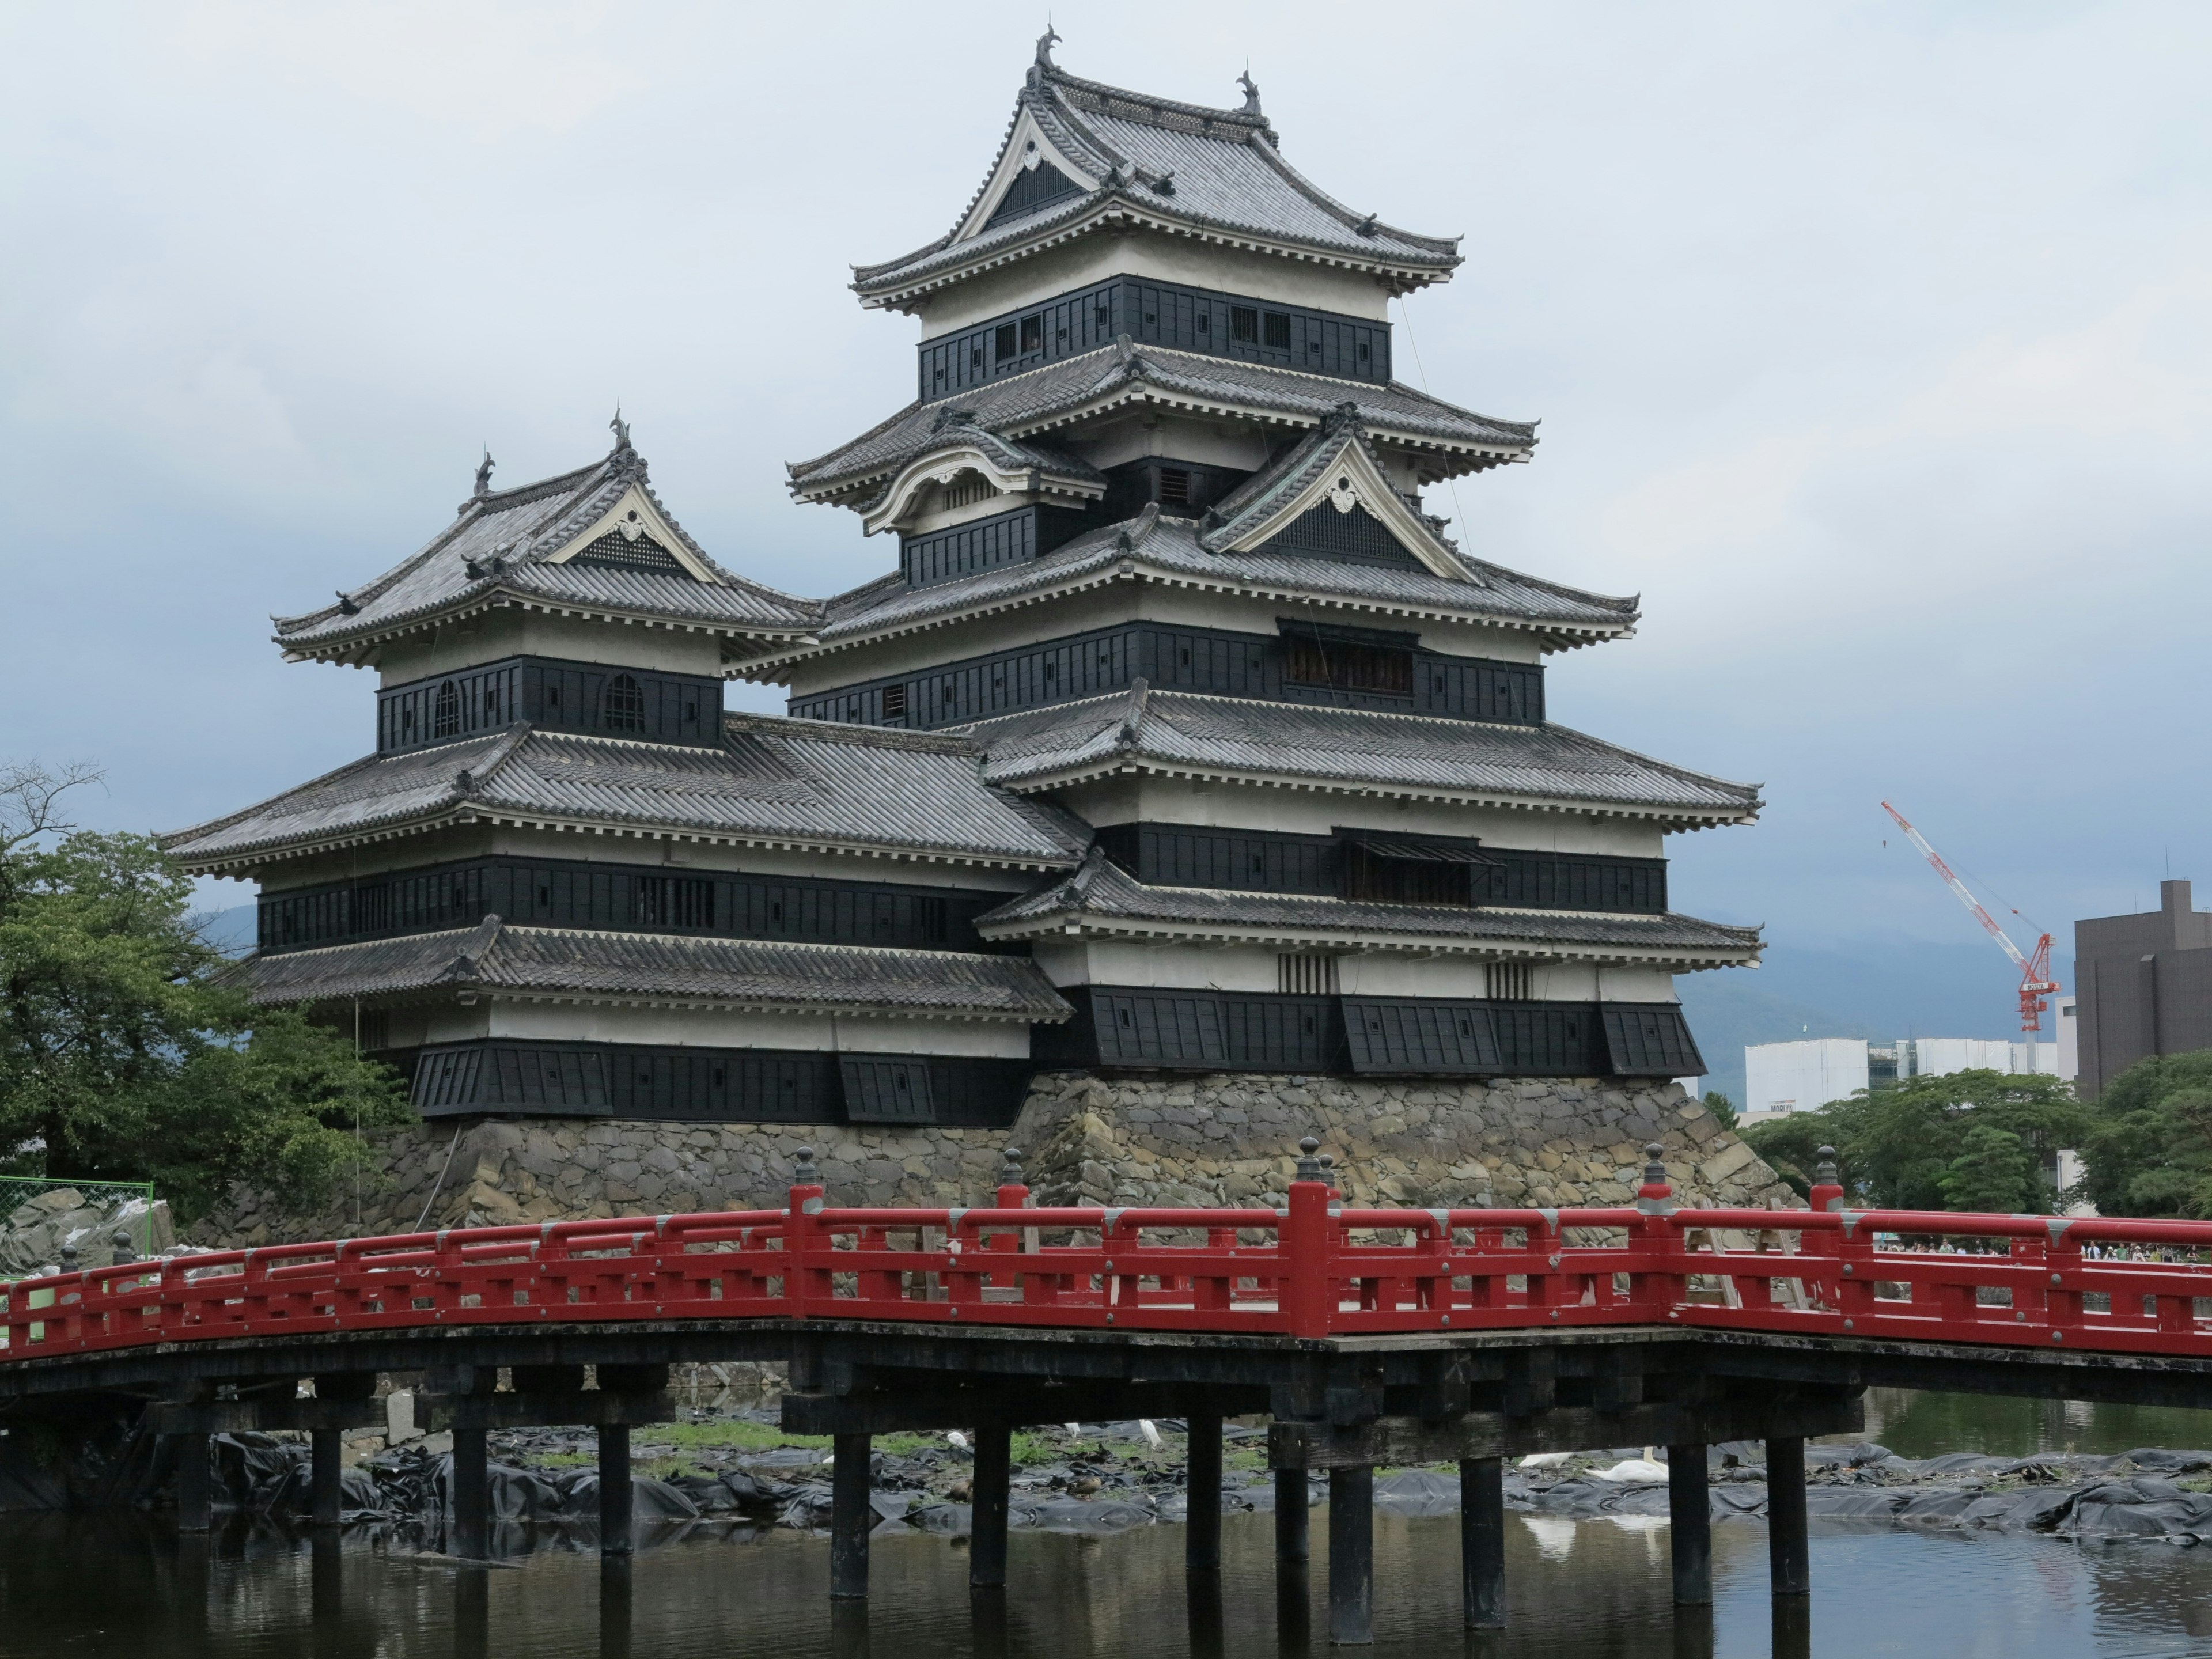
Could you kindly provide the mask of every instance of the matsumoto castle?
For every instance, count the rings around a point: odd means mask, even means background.
[[[1669,910],[1666,836],[1753,819],[1758,793],[1547,721],[1547,658],[1628,635],[1638,606],[1487,563],[1424,505],[1430,487],[1532,459],[1534,428],[1429,398],[1395,378],[1389,300],[1451,276],[1458,246],[1346,207],[1291,167],[1249,79],[1241,108],[1206,108],[1076,79],[1052,64],[1047,36],[982,186],[939,240],[854,273],[860,302],[918,319],[915,400],[788,472],[798,501],[843,507],[898,548],[895,569],[826,600],[765,588],[687,535],[618,417],[610,452],[560,477],[495,489],[488,457],[471,495],[418,552],[276,630],[287,659],[376,670],[374,752],[275,799],[168,838],[187,869],[259,883],[259,951],[240,968],[259,1000],[308,1006],[407,1071],[426,1115],[585,1115],[730,1123],[1011,1125],[1039,1072],[1662,1080],[1705,1070],[1673,993],[1675,974],[1754,962],[1759,936]],[[789,718],[725,713],[721,682],[737,678],[789,687]]]

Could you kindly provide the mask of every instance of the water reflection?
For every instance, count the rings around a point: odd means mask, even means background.
[[[422,1554],[369,1528],[315,1535],[238,1521],[210,1537],[181,1539],[160,1519],[128,1516],[0,1517],[0,1656],[208,1659],[1322,1659],[1326,1559],[1277,1578],[1268,1516],[1227,1516],[1219,1577],[1187,1584],[1180,1528],[1156,1527],[1102,1540],[1017,1532],[1005,1589],[970,1595],[964,1552],[933,1535],[887,1534],[874,1541],[872,1599],[862,1604],[829,1601],[827,1541],[788,1534],[695,1530],[611,1564],[572,1548],[542,1547],[511,1564],[484,1568]],[[1881,1528],[1816,1528],[1812,1542],[1814,1595],[1775,1602],[1767,1595],[1765,1529],[1740,1522],[1714,1528],[1716,1604],[1679,1615],[1670,1602],[1665,1528],[1516,1516],[1507,1530],[1508,1630],[1462,1632],[1455,1519],[1376,1516],[1377,1658],[1634,1659],[1957,1653],[2031,1659],[2202,1650],[2212,1633],[2212,1552]]]
[[[2017,1456],[2040,1452],[2119,1453],[2140,1447],[2212,1449],[2212,1411],[1875,1389],[1866,1392],[1866,1436],[1904,1457],[1922,1458],[1958,1450]]]

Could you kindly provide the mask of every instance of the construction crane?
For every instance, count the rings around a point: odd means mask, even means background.
[[[2039,1032],[2042,1015],[2049,1007],[2044,998],[2060,994],[2061,986],[2051,977],[2050,959],[2052,939],[2048,933],[2041,933],[2032,953],[2023,953],[1917,830],[1886,800],[1880,803],[1949,888],[2022,972],[2019,992],[2022,1032]]]

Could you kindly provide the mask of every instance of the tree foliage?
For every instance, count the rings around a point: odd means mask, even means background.
[[[2116,1079],[2094,1105],[2094,1127],[2082,1145],[2087,1196],[2106,1215],[2200,1218],[2212,1218],[2212,1050],[2142,1059]]]
[[[1724,1093],[1716,1091],[1709,1091],[1701,1097],[1704,1106],[1723,1130],[1733,1132],[1738,1129],[1738,1115],[1732,1101]]]
[[[2058,1200],[2046,1171],[2058,1149],[2081,1146],[2091,1118],[2074,1098],[2070,1085],[2053,1077],[1970,1071],[1919,1079],[1753,1127],[1745,1135],[1751,1146],[1802,1194],[1810,1188],[1820,1146],[1834,1146],[1844,1183],[1855,1206],[2003,1213],[2048,1211]]]
[[[0,770],[0,1159],[13,1171],[81,1180],[152,1180],[183,1217],[204,1212],[232,1180],[249,1176],[295,1202],[314,1203],[358,1166],[361,1131],[410,1118],[400,1079],[386,1066],[357,1056],[350,1042],[295,1012],[253,1008],[189,917],[191,883],[149,836],[79,831],[61,817],[61,797],[95,775],[26,766]]]

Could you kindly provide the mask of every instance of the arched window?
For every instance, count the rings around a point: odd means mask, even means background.
[[[459,736],[461,727],[460,698],[456,685],[449,680],[441,684],[436,695],[434,724],[434,738],[443,738]]]
[[[646,728],[644,693],[635,678],[627,674],[617,674],[608,683],[602,697],[602,724],[606,730],[642,732]]]

